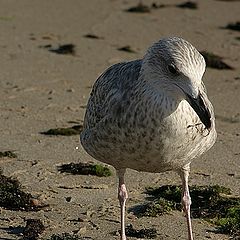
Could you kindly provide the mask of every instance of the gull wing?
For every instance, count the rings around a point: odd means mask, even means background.
[[[107,114],[113,114],[109,111],[118,111],[113,107],[119,105],[118,103],[122,102],[123,99],[129,98],[131,90],[134,86],[137,83],[142,63],[142,60],[135,60],[135,61],[119,63],[112,66],[105,71],[96,81],[94,85],[88,102],[84,120],[84,128],[89,129],[94,128]]]

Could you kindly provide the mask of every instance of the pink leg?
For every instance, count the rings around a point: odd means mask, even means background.
[[[125,227],[125,207],[126,201],[128,197],[127,191],[124,180],[124,176],[126,169],[119,169],[121,170],[117,170],[117,174],[119,179],[118,193],[118,197],[121,209],[121,240],[126,240]]]
[[[190,171],[190,164],[187,164],[184,168],[179,171],[180,178],[181,176],[183,190],[182,201],[183,208],[186,215],[187,222],[188,228],[188,240],[193,240],[192,226],[191,221],[190,211],[191,199],[189,191],[188,183],[188,179]]]

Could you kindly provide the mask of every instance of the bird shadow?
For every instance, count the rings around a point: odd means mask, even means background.
[[[145,212],[146,208],[146,204],[137,204],[139,205],[135,205],[131,207],[129,207],[127,211],[129,212],[127,213],[133,213],[135,216],[140,217],[141,217],[144,212]]]

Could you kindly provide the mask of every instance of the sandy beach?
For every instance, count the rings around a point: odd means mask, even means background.
[[[95,162],[81,147],[78,135],[70,136],[48,136],[40,133],[52,128],[69,127],[82,123],[91,87],[99,75],[109,66],[118,62],[142,58],[148,47],[161,38],[167,36],[179,36],[189,41],[200,51],[207,51],[222,57],[224,62],[231,66],[233,70],[224,70],[207,68],[204,77],[204,82],[207,87],[209,97],[215,109],[218,138],[214,147],[200,158],[193,161],[191,166],[190,185],[220,185],[230,188],[234,196],[240,196],[240,55],[239,31],[225,29],[226,25],[239,21],[240,1],[230,1],[204,0],[198,2],[198,9],[192,9],[175,7],[182,1],[141,1],[151,9],[149,13],[128,12],[125,10],[137,5],[139,1],[121,0],[82,1],[78,0],[41,0],[2,0],[0,4],[0,67],[0,151],[13,151],[18,158],[0,158],[0,167],[5,175],[18,179],[24,190],[50,206],[39,211],[15,211],[2,208],[0,214],[0,239],[21,239],[22,229],[26,224],[25,220],[31,218],[41,219],[46,229],[38,239],[46,239],[55,233],[75,233],[87,239],[102,240],[119,239],[118,231],[120,227],[119,205],[117,197],[117,180],[114,169],[110,166],[113,176],[104,177],[63,174],[58,171],[58,165],[74,162]],[[176,211],[157,217],[136,217],[130,208],[144,202],[146,197],[145,188],[170,184],[179,185],[181,180],[175,172],[157,174],[143,173],[127,169],[126,180],[130,196],[126,205],[128,210],[126,222],[138,229],[156,227],[158,235],[157,239],[172,240],[187,239],[187,229],[183,213]],[[215,226],[201,219],[193,219],[194,240],[210,239],[215,240],[228,240],[229,236],[215,232]],[[74,54],[57,54],[55,50],[63,44],[74,44]],[[128,45],[133,52],[117,50]],[[167,4],[167,6],[159,8],[151,7],[153,2],[157,5]]]

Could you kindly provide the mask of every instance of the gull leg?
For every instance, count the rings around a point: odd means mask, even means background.
[[[181,176],[183,192],[182,197],[182,203],[184,211],[186,215],[187,224],[188,228],[188,240],[193,240],[192,226],[191,221],[190,211],[191,199],[189,191],[188,183],[188,179],[190,171],[190,164],[188,164],[182,168],[179,172],[180,178]]]
[[[128,195],[124,180],[124,176],[126,171],[126,169],[119,169],[121,170],[117,170],[117,174],[119,179],[118,193],[118,197],[120,205],[121,211],[121,240],[126,240],[125,227],[125,207],[126,201],[128,197]]]

